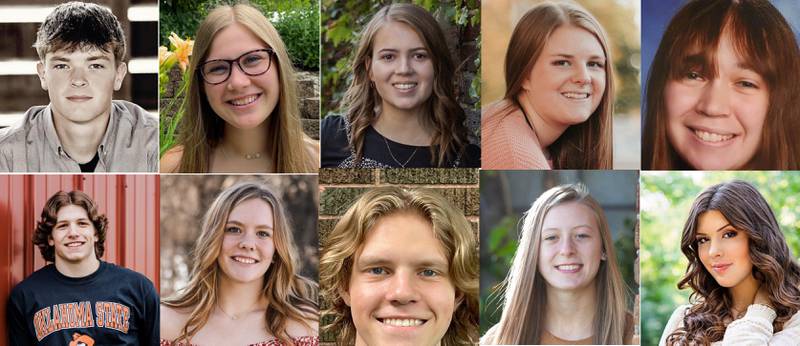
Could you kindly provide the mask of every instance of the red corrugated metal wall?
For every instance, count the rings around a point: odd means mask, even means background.
[[[101,213],[105,214],[109,220],[103,260],[132,269],[145,275],[153,282],[159,292],[159,180],[157,175],[0,175],[0,346],[7,342],[5,311],[10,290],[20,281],[45,264],[38,249],[32,243],[33,230],[47,199],[57,191],[82,190],[94,199]]]

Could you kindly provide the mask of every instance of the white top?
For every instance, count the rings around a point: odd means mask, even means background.
[[[784,325],[782,331],[773,334],[773,322],[776,317],[776,312],[770,307],[759,304],[753,304],[748,307],[746,314],[741,318],[730,323],[727,328],[722,340],[712,343],[711,346],[761,346],[765,345],[776,346],[800,346],[800,311],[792,316]],[[677,329],[683,326],[683,318],[691,305],[682,305],[675,310],[669,320],[660,339],[659,346],[665,346],[667,337]]]

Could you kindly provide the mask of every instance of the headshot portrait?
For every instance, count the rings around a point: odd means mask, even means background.
[[[156,55],[155,47],[148,54],[146,44],[140,41],[155,39],[154,27],[140,25],[142,36],[129,35],[132,25],[126,13],[128,8],[124,6],[107,7],[91,3],[66,2],[54,7],[38,25],[35,34],[20,37],[32,37],[36,41],[24,42],[18,38],[18,51],[29,50],[35,53],[34,57],[23,57],[37,61],[29,68],[23,59],[20,63],[20,76],[5,85],[11,89],[26,82],[3,107],[15,112],[27,108],[22,116],[4,115],[3,125],[9,125],[0,130],[0,172],[156,172],[158,163],[158,118],[153,114],[157,108],[155,95],[141,89],[155,90],[156,84],[154,78],[140,75],[149,67],[147,58],[130,59],[133,54]],[[32,83],[40,87],[48,97],[42,99],[40,91],[32,90]],[[29,30],[32,26],[19,24],[17,33]],[[35,72],[39,78],[35,81],[23,73]],[[0,65],[0,71],[8,70],[9,62]],[[24,105],[21,100],[38,103]],[[126,77],[134,72],[138,74],[134,77]],[[20,20],[39,20],[37,17]]]
[[[639,91],[638,68],[639,42],[638,5],[631,1],[621,1],[610,4],[587,1],[505,1],[483,2],[481,93],[482,110],[481,123],[483,169],[639,169],[639,148],[634,144],[639,136]]]
[[[642,175],[642,244],[644,260],[642,264],[643,314],[651,317],[642,325],[644,342],[662,345],[704,344],[709,345],[744,344],[795,345],[800,335],[800,235],[797,231],[797,202],[794,196],[800,188],[800,176],[794,172],[739,172],[732,174],[721,172],[649,172]]]
[[[223,176],[182,175],[162,177],[161,232],[162,286],[160,346],[194,345],[318,345],[319,313],[317,275],[317,233],[315,219],[307,215],[316,215],[317,203],[316,176]],[[185,203],[182,196],[192,196],[191,202]]]
[[[213,6],[219,2],[209,1],[198,6],[176,3],[164,4],[162,35],[168,30],[185,30],[184,36],[173,35],[169,38],[173,46],[190,44],[179,37],[191,36],[193,43],[192,48],[181,48],[182,53],[170,60],[165,46],[161,68],[166,69],[167,62],[182,57],[189,60],[172,65],[175,72],[166,71],[168,87],[162,91],[162,99],[167,100],[161,137],[160,172],[165,173],[316,173],[319,167],[319,144],[317,139],[319,113],[317,95],[318,59],[302,59],[309,55],[318,56],[319,41],[316,2],[302,1],[284,1],[274,9],[245,3]],[[200,21],[195,28],[185,29],[182,22]],[[311,73],[298,72],[302,67]]]
[[[646,86],[643,96],[642,170],[794,170],[800,167],[800,143],[792,131],[800,125],[797,108],[792,103],[800,94],[800,84],[794,76],[800,75],[800,52],[797,32],[800,9],[795,1],[741,0],[722,0],[718,1],[672,1],[645,5],[643,15],[657,22],[663,22],[663,26],[649,25],[645,29],[643,65],[647,67]]]
[[[451,187],[453,178],[441,176],[437,183],[421,188],[407,176],[386,177],[406,185],[384,185],[368,179],[360,180],[367,188],[352,189],[340,176],[349,170],[326,170],[320,177],[323,194],[320,215],[320,299],[325,308],[322,312],[321,336],[324,342],[340,345],[453,345],[476,344],[478,340],[478,259],[476,235],[477,205],[464,200],[464,188]],[[477,170],[455,170],[452,175],[477,183]],[[393,175],[395,170],[385,170],[386,175]],[[435,180],[435,171],[428,175]]]
[[[0,190],[3,196],[12,196],[7,192],[17,192],[22,198],[0,197],[2,253],[11,260],[6,268],[8,275],[0,294],[3,306],[0,330],[8,345],[109,345],[120,344],[157,345],[159,332],[158,293],[158,269],[155,260],[159,227],[152,216],[155,212],[159,178],[152,176],[84,176],[0,175]],[[136,224],[130,223],[128,219],[140,220]],[[36,212],[26,214],[25,209]]]
[[[323,8],[323,49],[329,53],[323,62],[323,118],[320,131],[322,168],[381,168],[480,167],[480,144],[478,124],[478,80],[476,76],[478,61],[479,10],[473,2],[435,1],[424,8],[414,4],[375,2],[331,3]]]
[[[634,295],[638,295],[636,227],[638,182],[638,174],[634,171],[601,172],[575,171],[547,172],[483,171],[481,177],[481,345],[550,344],[578,345],[583,344],[639,344],[638,325],[638,309]]]

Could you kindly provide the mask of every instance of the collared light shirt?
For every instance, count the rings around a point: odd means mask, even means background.
[[[94,172],[158,172],[158,142],[159,126],[157,117],[148,113],[141,107],[131,102],[113,100],[109,120],[104,136],[97,149],[99,160]],[[0,131],[0,172],[81,172],[78,162],[69,156],[65,151],[56,132],[50,105],[32,107],[25,114],[22,123]]]

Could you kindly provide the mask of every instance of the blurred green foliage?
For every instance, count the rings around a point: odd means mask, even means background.
[[[286,46],[295,67],[305,70],[316,72],[319,68],[319,2],[312,0],[250,0],[248,3],[262,10],[279,33]],[[196,29],[199,24],[212,9],[219,5],[240,3],[244,1],[226,0],[160,0],[160,45],[169,46],[168,37],[171,31],[182,37],[195,37]]]
[[[656,345],[671,314],[677,306],[688,303],[689,290],[678,291],[677,284],[685,272],[688,262],[680,250],[680,237],[690,208],[696,196],[704,189],[714,184],[735,179],[745,180],[755,185],[769,203],[773,210],[795,258],[800,258],[800,198],[800,174],[793,172],[763,171],[765,172],[643,172],[641,176],[641,249],[640,268],[642,287],[641,286],[642,345]]]
[[[390,0],[367,1],[357,0],[322,0],[322,10],[321,24],[323,28],[322,37],[322,81],[323,85],[321,98],[322,106],[322,118],[328,114],[341,112],[339,104],[352,78],[351,64],[357,43],[360,38],[360,32],[378,10],[384,6],[394,2]],[[449,38],[448,30],[454,30],[457,41],[450,48],[456,50],[454,57],[456,65],[463,81],[454,81],[459,84],[460,93],[458,97],[461,104],[475,109],[479,108],[480,92],[479,70],[480,58],[479,34],[480,30],[480,0],[414,0],[410,2],[427,9],[445,27],[445,36]]]

